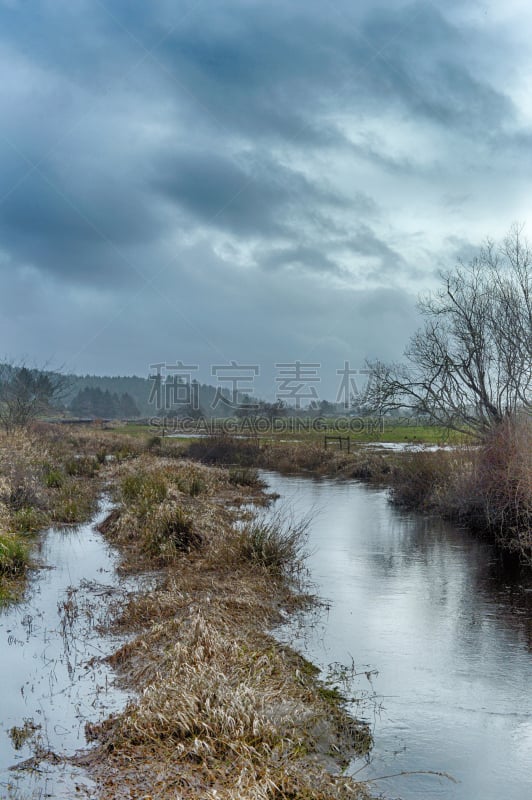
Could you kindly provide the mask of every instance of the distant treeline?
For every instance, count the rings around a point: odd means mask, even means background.
[[[70,411],[75,415],[81,417],[106,418],[133,418],[141,416],[139,410],[134,400],[129,393],[112,393],[108,390],[103,391],[98,387],[91,388],[86,387],[78,392],[70,404]]]
[[[117,416],[151,416],[153,412],[152,406],[148,404],[152,382],[144,378],[136,376],[118,376],[114,377],[89,375],[82,376],[68,375],[68,392],[64,400],[66,407],[77,415],[82,416],[112,417]],[[85,390],[94,390],[99,389],[102,394],[120,398],[126,394],[131,398],[136,410],[136,414],[117,415],[113,413],[95,413],[89,412],[83,413],[77,410],[79,406],[77,401],[81,393]],[[106,407],[110,410],[110,404]]]
[[[332,417],[345,414],[346,410],[343,405],[326,401],[314,401],[305,409],[298,410],[282,401],[268,402],[255,395],[239,395],[240,407],[231,402],[231,394],[228,388],[193,382],[191,386],[174,379],[156,381],[152,378],[135,376],[107,376],[63,374],[41,369],[23,367],[37,379],[39,375],[48,376],[53,382],[60,378],[61,390],[49,403],[51,410],[66,411],[81,417],[108,418],[149,418],[157,416],[219,419],[246,416],[256,416],[270,418],[289,414],[295,416],[320,415]],[[22,366],[0,363],[0,385],[14,375]],[[367,410],[352,403],[348,411],[365,417]],[[390,413],[400,415],[399,410]]]
[[[109,417],[120,416],[127,417],[138,416],[145,417],[181,415],[186,416],[193,416],[198,413],[207,417],[215,416],[222,417],[234,415],[234,410],[222,402],[216,402],[217,387],[206,384],[197,384],[197,394],[199,409],[194,409],[185,402],[186,396],[185,386],[181,391],[171,384],[165,388],[164,381],[158,393],[152,379],[135,376],[122,376],[68,375],[68,388],[64,401],[66,407],[78,416],[88,416]],[[79,406],[77,401],[78,395],[86,389],[99,389],[104,394],[121,397],[128,394],[137,409],[137,414],[86,413],[76,410]]]

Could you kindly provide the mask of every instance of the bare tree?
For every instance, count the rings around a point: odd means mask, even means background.
[[[428,415],[433,421],[449,428],[482,436],[494,426],[521,410],[531,411],[532,364],[532,252],[519,226],[514,226],[500,245],[488,241],[476,258],[466,265],[460,262],[456,270],[441,273],[442,288],[419,301],[419,307],[426,323],[412,338],[405,354],[407,363],[388,365],[378,361],[369,364],[371,371],[368,394],[372,406],[382,412],[396,408],[408,408],[419,414]]]
[[[39,416],[49,411],[63,397],[67,384],[67,378],[59,372],[30,368],[24,363],[14,365],[12,362],[5,362],[0,365],[0,424],[8,432],[18,427],[24,427]]]

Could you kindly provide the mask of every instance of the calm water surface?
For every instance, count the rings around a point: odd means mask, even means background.
[[[324,668],[332,662],[355,663],[357,671],[378,670],[370,682],[363,676],[355,684],[358,691],[376,695],[375,702],[367,702],[354,712],[365,717],[373,726],[375,745],[370,763],[356,762],[351,767],[363,777],[374,778],[400,772],[431,770],[449,773],[457,782],[430,775],[410,775],[379,781],[374,785],[389,798],[464,800],[530,800],[532,796],[532,581],[519,576],[501,578],[498,558],[490,546],[441,521],[397,511],[387,502],[386,493],[352,482],[283,477],[266,472],[269,486],[283,496],[279,503],[294,507],[297,513],[316,512],[310,530],[308,565],[318,594],[331,604],[318,623],[280,632]]]
[[[310,532],[310,570],[320,595],[331,603],[318,624],[290,628],[283,633],[319,664],[354,662],[359,671],[379,670],[372,680],[358,679],[357,692],[377,696],[353,710],[373,724],[375,745],[370,764],[358,761],[351,768],[363,777],[373,778],[403,771],[434,770],[453,774],[456,784],[435,776],[415,775],[384,780],[375,784],[388,798],[466,800],[530,800],[532,796],[532,583],[519,578],[501,580],[497,559],[489,546],[448,525],[391,509],[384,492],[370,490],[359,484],[282,477],[267,473],[269,483],[297,513],[315,512]],[[115,572],[116,556],[92,525],[73,531],[50,531],[42,537],[42,562],[52,567],[38,572],[23,603],[0,613],[0,798],[93,797],[93,785],[76,770],[43,763],[39,772],[9,770],[32,755],[35,741],[17,750],[7,732],[30,718],[39,726],[40,745],[61,755],[85,746],[84,725],[122,707],[127,697],[113,685],[113,674],[99,658],[116,648],[120,642],[101,635],[97,624],[119,582]],[[121,584],[122,592],[137,587]]]
[[[116,573],[117,556],[94,526],[106,516],[109,507],[104,504],[92,523],[73,529],[51,529],[42,535],[39,559],[45,568],[37,571],[30,583],[23,602],[0,611],[0,800],[70,800],[74,797],[96,798],[95,787],[83,772],[67,764],[56,764],[46,758],[34,769],[24,768],[28,758],[32,758],[37,750],[51,751],[59,756],[72,755],[80,748],[86,748],[85,723],[98,721],[125,706],[128,696],[115,685],[112,669],[101,659],[115,650],[125,640],[101,634],[99,627],[117,593],[134,589],[140,579],[119,580]],[[36,726],[35,735],[17,747],[9,734],[13,727],[22,728],[27,720]]]

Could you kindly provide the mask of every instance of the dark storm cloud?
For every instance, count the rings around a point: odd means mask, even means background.
[[[330,112],[340,109],[359,112],[387,104],[401,105],[415,115],[443,124],[487,135],[516,114],[511,101],[479,76],[472,75],[468,61],[471,44],[468,34],[446,20],[433,4],[424,2],[410,4],[397,9],[393,6],[368,7],[365,14],[353,15],[348,4],[341,3],[332,8],[320,3],[294,3],[252,4],[230,3],[201,15],[201,25],[189,17],[168,34],[157,49],[155,58],[165,67],[167,80],[175,79],[174,88],[191,105],[208,109],[212,123],[220,132],[237,130],[261,139],[273,137],[302,144],[339,145],[343,136],[330,120]]]
[[[329,356],[356,341],[357,354],[376,342],[386,351],[401,347],[412,319],[412,294],[433,278],[436,267],[476,246],[480,224],[509,224],[528,203],[532,133],[507,76],[526,74],[525,54],[496,20],[484,25],[464,21],[475,3],[455,2],[437,8],[432,2],[341,2],[329,7],[315,0],[227,1],[222,2],[101,0],[0,0],[0,69],[2,73],[0,153],[0,275],[3,337],[12,322],[27,352],[31,347],[34,318],[37,348],[48,318],[54,347],[71,338],[84,359],[117,324],[115,347],[131,354],[130,371],[141,370],[131,345],[135,319],[143,322],[142,359],[161,341],[160,319],[191,349],[209,320],[211,339],[242,342],[241,333],[231,334],[236,312],[250,322],[249,351],[262,349],[271,334],[271,315],[278,314],[278,341],[294,351],[321,342]],[[353,306],[364,323],[338,319]],[[309,333],[308,314],[319,329]],[[172,296],[180,298],[172,316]]]
[[[420,2],[398,11],[383,7],[372,12],[364,26],[364,34],[372,43],[379,55],[370,74],[374,98],[387,95],[390,101],[399,102],[417,116],[425,117],[443,125],[459,128],[475,135],[482,133],[488,137],[504,123],[515,117],[515,108],[507,96],[496,90],[480,76],[472,76],[468,62],[474,44],[464,30],[449,23],[432,3]]]
[[[112,280],[123,278],[125,273],[137,273],[141,269],[134,266],[135,257],[129,254],[129,248],[153,242],[161,228],[161,220],[155,215],[148,198],[132,185],[124,193],[124,187],[109,175],[103,176],[91,171],[61,174],[48,166],[26,172],[1,207],[0,222],[0,240],[2,248],[15,255],[22,264],[35,266],[43,271],[63,276],[64,280],[91,282],[100,275]]]
[[[311,204],[324,207],[350,205],[348,200],[310,181],[301,173],[275,162],[266,154],[259,154],[251,160],[236,159],[216,153],[184,149],[158,162],[154,185],[172,199],[175,203],[205,224],[227,229],[237,234],[290,235],[288,216],[294,217]]]
[[[325,255],[322,250],[311,246],[300,245],[290,248],[272,249],[266,252],[263,258],[258,261],[263,268],[276,269],[296,266],[307,270],[316,271],[327,274],[343,274],[343,271],[339,269],[338,265]]]
[[[356,231],[355,235],[346,240],[345,245],[353,252],[359,255],[377,259],[382,272],[386,272],[403,269],[406,265],[401,255],[383,240],[376,236],[376,235],[368,226],[362,226]]]
[[[326,249],[322,240],[321,244],[300,244],[294,247],[284,248],[266,249],[263,254],[258,256],[257,261],[263,268],[270,269],[298,268],[312,272],[339,277],[346,280],[363,278],[382,279],[387,275],[410,271],[401,255],[379,237],[367,226],[358,226],[354,223],[349,237],[344,235],[330,240]],[[363,267],[353,273],[340,264],[341,255],[346,252],[362,259]],[[370,260],[372,266],[367,266]],[[339,260],[335,260],[336,254]]]

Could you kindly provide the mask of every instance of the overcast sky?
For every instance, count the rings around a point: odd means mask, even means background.
[[[417,293],[434,285],[438,270],[472,254],[486,236],[501,237],[514,221],[526,222],[532,193],[532,6],[523,0],[422,2],[339,0],[332,4],[300,0],[0,0],[0,330],[5,354],[41,362],[49,359],[79,373],[146,375],[150,363],[180,360],[201,366],[200,377],[209,380],[210,367],[232,361],[261,365],[260,391],[273,392],[276,363],[297,360],[323,364],[321,395],[335,399],[335,371],[346,361],[361,368],[366,357],[398,358],[419,321],[414,307]]]

